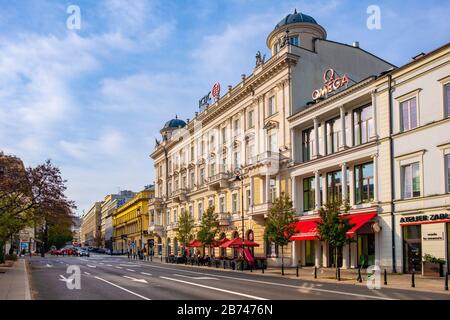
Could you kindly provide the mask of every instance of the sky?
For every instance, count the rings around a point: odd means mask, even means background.
[[[450,1],[348,1],[342,0],[320,1],[226,0],[96,0],[63,1],[55,0],[0,0],[0,151],[21,157],[26,166],[34,166],[50,158],[60,169],[68,184],[67,196],[76,201],[78,214],[106,196],[124,189],[138,191],[154,181],[154,168],[150,155],[164,123],[177,115],[182,119],[192,119],[200,98],[209,92],[214,83],[221,82],[222,88],[239,83],[241,74],[252,74],[257,50],[270,56],[266,43],[267,36],[281,19],[296,9],[315,18],[327,31],[327,39],[349,44],[358,40],[362,48],[398,66],[408,62],[417,54],[430,51],[447,43],[450,35]],[[380,7],[381,29],[367,28],[367,9],[371,4]],[[80,7],[80,28],[67,28],[73,11],[66,12],[70,4]]]

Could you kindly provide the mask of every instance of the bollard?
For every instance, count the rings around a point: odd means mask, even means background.
[[[241,270],[243,273],[244,269],[244,261],[241,261]]]
[[[296,277],[299,277],[299,267],[297,263],[296,270]]]
[[[150,262],[152,262],[152,258],[153,256],[151,254],[150,258]]]
[[[282,275],[284,276],[284,264],[282,263],[281,267],[282,271]]]
[[[387,285],[387,271],[388,270],[384,269],[384,285]]]
[[[226,267],[226,262],[227,261],[223,260],[223,268],[225,271]]]
[[[252,273],[253,266],[251,264],[250,267],[250,272]]]
[[[163,258],[161,254],[161,262],[163,262]]]
[[[340,273],[340,269],[338,266],[337,271],[337,280],[340,281],[341,281]]]
[[[362,282],[361,269],[362,268],[358,268],[358,276],[357,281],[361,283]]]
[[[314,269],[314,279],[317,279],[317,266],[315,266]]]
[[[262,263],[262,269],[261,267],[262,271],[262,274],[264,274],[264,271],[265,265],[266,264]]]
[[[413,287],[414,289],[415,285],[415,273],[413,269],[412,271],[412,275],[411,282],[412,280],[411,287]]]
[[[449,290],[448,285],[448,272],[446,272],[445,279],[445,290],[448,291]]]

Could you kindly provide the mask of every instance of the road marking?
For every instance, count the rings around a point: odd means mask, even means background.
[[[113,266],[109,264],[105,265],[108,267],[112,267]]]
[[[192,285],[217,291],[228,293],[235,295],[246,297],[251,299],[260,300],[268,300],[268,299],[256,296],[254,296],[238,292],[208,286],[195,283],[177,279],[161,276],[160,277],[160,278],[172,281],[179,282]]]
[[[342,291],[325,289],[313,288],[307,288],[307,290],[314,291],[324,292],[338,294],[368,298],[382,300],[397,300],[393,298],[375,296],[370,296],[372,295],[354,293]],[[213,275],[216,277],[236,280],[240,281],[244,281],[271,285],[280,286],[298,289],[305,289],[305,287],[286,284],[270,282],[266,281],[234,277],[218,275]],[[186,270],[169,268],[161,267],[153,265],[146,265],[149,267],[159,268],[161,269],[179,271],[191,273],[200,274],[208,276],[209,274],[205,273]]]
[[[126,270],[131,272],[135,272],[135,270],[130,269],[126,269]]]
[[[62,278],[58,280],[68,283],[73,283],[71,282],[75,279],[68,279],[66,278],[62,275],[60,275],[60,278]]]
[[[85,272],[83,272],[87,275],[91,275],[91,273]]]
[[[152,274],[144,272],[141,272],[141,274],[145,275],[152,276]]]
[[[204,276],[198,277],[193,277],[184,275],[176,274],[172,274],[176,276],[188,278],[196,280],[219,280],[219,279],[211,277],[202,277]]]
[[[148,284],[148,282],[144,279],[138,279],[131,277],[127,276],[123,276],[123,277],[131,280],[135,282],[139,282]]]
[[[109,284],[118,288],[124,291],[134,295],[141,298],[142,299],[147,300],[151,300],[151,299],[134,292],[122,287],[118,285],[108,281],[99,277],[95,276],[95,278]]]
[[[92,268],[96,268],[96,266],[91,265],[87,264],[88,267]]]
[[[122,267],[118,266],[114,267],[118,269],[124,269]]]
[[[45,265],[49,268],[53,267],[51,266],[53,265],[47,264]]]

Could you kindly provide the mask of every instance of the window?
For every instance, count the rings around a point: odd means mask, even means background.
[[[278,152],[278,147],[277,134],[276,130],[270,130],[268,133],[268,151],[274,152]]]
[[[313,156],[314,133],[314,128],[309,128],[311,129],[304,130],[302,133],[302,148],[303,162],[305,162],[311,160]]]
[[[195,151],[194,144],[191,144],[190,151],[191,149],[190,153],[190,157],[191,161],[194,161],[195,157]]]
[[[215,150],[215,136],[213,135],[211,135],[210,140],[210,147],[209,145],[210,150]]]
[[[253,128],[254,126],[254,118],[253,120],[254,111],[252,110],[248,112],[248,128]]]
[[[199,181],[200,185],[203,185],[205,181],[205,169],[203,168],[200,169],[200,174]]]
[[[188,177],[184,176],[182,178],[182,184],[181,188],[186,189],[187,187],[187,178]]]
[[[168,184],[168,194],[171,195],[172,191],[172,184],[170,181]]]
[[[211,163],[213,164],[210,164],[210,176],[214,176],[216,174],[215,169],[215,163]]]
[[[358,204],[365,203],[373,201],[374,197],[374,180],[373,163],[368,163],[364,164],[355,166],[355,202]]]
[[[192,204],[190,207],[189,205],[189,215],[190,219],[193,219],[194,217],[193,208]]]
[[[297,46],[299,45],[299,37],[297,36],[291,36],[289,39],[289,43],[292,45]]]
[[[445,115],[446,117],[450,117],[450,83],[444,86],[444,96],[445,102],[444,100],[445,110],[446,110]]]
[[[240,126],[240,121],[241,120],[238,119],[234,120],[234,136],[236,137],[238,135]]]
[[[336,118],[326,122],[326,153],[328,154],[332,154],[338,151],[341,142],[340,139],[340,130],[341,132],[340,118]]]
[[[225,204],[225,197],[223,196],[219,198],[219,209],[220,213],[224,213],[226,211]]]
[[[402,194],[404,199],[415,197],[420,197],[420,182],[419,161],[408,165],[402,166]]]
[[[225,157],[223,157],[222,162],[222,170],[224,173],[227,172],[227,158]]]
[[[354,129],[354,145],[358,145],[363,144],[369,141],[369,139],[374,133],[373,121],[372,114],[372,106],[371,105],[360,108],[353,111]]]
[[[169,225],[170,223],[170,209],[166,211],[166,225]]]
[[[227,127],[224,127],[221,130],[222,142],[224,145],[227,141],[226,128]]]
[[[204,155],[206,151],[205,148],[205,142],[202,140],[200,144],[201,146],[200,151],[201,149],[201,155]]]
[[[309,177],[311,178],[307,178],[303,179],[303,210],[305,211],[309,211],[315,209],[315,177]]]
[[[401,132],[406,131],[417,127],[418,126],[417,119],[417,110],[416,97],[413,98],[400,103],[400,110],[401,118],[400,116],[401,124]]]
[[[2,166],[0,166],[0,175],[4,175],[5,173],[5,168]]]
[[[249,210],[252,204],[251,194],[251,190],[249,189],[246,190],[246,194],[247,204],[246,202],[247,207],[247,211]]]
[[[155,220],[155,217],[154,210],[150,210],[150,223],[153,224],[154,224]]]
[[[338,202],[342,201],[342,174],[341,170],[333,172],[327,174],[327,201],[330,202]]]
[[[253,157],[255,156],[255,147],[254,142],[253,140],[249,140],[247,143],[246,148],[246,154],[247,164],[252,164]]]
[[[214,199],[212,198],[211,197],[208,201],[208,208],[210,208],[214,207]]]
[[[450,192],[450,155],[446,155],[446,174],[447,180],[446,178],[447,182],[447,192]]]
[[[195,172],[193,169],[190,173],[190,187],[193,188],[195,183]]]
[[[173,220],[175,224],[177,221],[177,209],[174,209],[173,212]]]
[[[268,116],[270,116],[274,114],[275,114],[276,111],[275,96],[271,96],[268,100]]]
[[[236,193],[232,194],[232,211],[233,213],[237,213],[238,211],[238,195],[239,194]]]
[[[273,203],[275,202],[277,195],[276,180],[274,179],[270,179],[270,202]]]
[[[170,160],[168,160],[168,171],[171,172],[172,172],[172,161]]]
[[[234,169],[239,168],[240,166],[240,151],[236,151],[235,153],[234,151],[234,156],[233,163]]]
[[[200,202],[198,204],[198,219],[201,220],[203,215],[203,204],[204,203]]]

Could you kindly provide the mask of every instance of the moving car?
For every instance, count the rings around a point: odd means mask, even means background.
[[[84,248],[82,248],[78,250],[78,256],[82,257],[85,256],[90,257],[90,254],[88,250]]]

